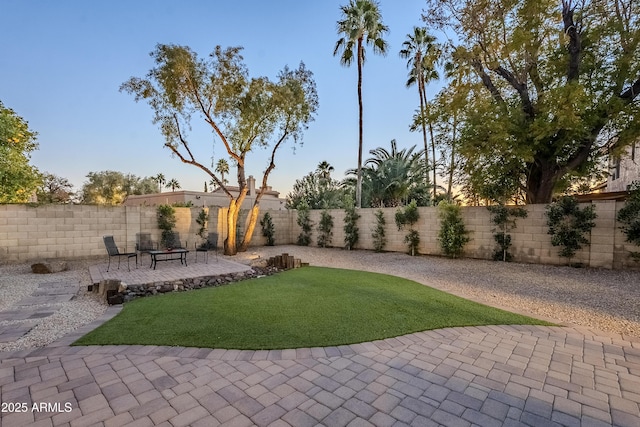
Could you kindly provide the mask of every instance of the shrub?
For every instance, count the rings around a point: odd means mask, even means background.
[[[303,246],[308,246],[311,242],[312,223],[310,219],[310,214],[309,205],[304,201],[299,204],[297,212],[297,224],[303,229],[297,239],[297,244]]]
[[[420,241],[419,232],[413,229],[413,225],[419,220],[419,214],[416,201],[412,200],[408,205],[403,208],[399,208],[396,212],[395,217],[395,221],[399,231],[408,225],[409,227],[409,233],[405,236],[404,241],[408,246],[410,255],[414,256],[418,253],[418,249]]]
[[[565,196],[547,206],[546,214],[548,219],[547,224],[549,228],[548,233],[552,236],[551,241],[552,245],[562,247],[559,253],[560,256],[568,258],[569,264],[571,259],[582,246],[590,243],[585,234],[590,232],[595,225],[594,221],[597,217],[594,204],[581,209],[575,197]]]
[[[331,215],[328,210],[324,209],[321,213],[321,218],[318,227],[318,235],[317,242],[318,246],[322,247],[326,247],[331,244],[332,240],[333,217]]]
[[[166,248],[171,245],[173,237],[172,231],[176,224],[175,210],[172,206],[168,205],[159,205],[157,208],[157,214],[158,228],[162,230],[161,233],[161,246]]]
[[[376,226],[373,230],[372,234],[375,252],[381,252],[386,245],[386,241],[385,230],[386,222],[384,216],[384,212],[380,209],[375,213],[376,221]]]
[[[359,229],[357,226],[357,221],[360,217],[355,208],[354,202],[350,197],[345,201],[345,205],[344,230],[345,236],[344,238],[345,248],[349,250],[353,249],[357,243],[359,239]]]
[[[471,240],[468,236],[469,232],[466,228],[464,224],[459,206],[442,200],[438,205],[438,215],[441,221],[440,229],[438,233],[438,241],[443,252],[447,256],[451,258],[457,258],[462,255],[465,245]]]
[[[199,231],[198,229],[197,235],[201,238],[206,240],[207,238],[207,230],[208,212],[203,207],[198,214],[197,218],[196,216],[196,221],[199,226]]]
[[[626,202],[625,206],[618,212],[617,219],[622,225],[620,228],[626,236],[626,241],[640,247],[640,181],[634,181],[630,187],[630,195]],[[630,255],[637,261],[640,261],[640,251],[630,251]]]
[[[275,227],[271,216],[269,212],[266,212],[263,217],[260,223],[262,230],[262,234],[267,240],[267,246],[275,246]]]
[[[495,251],[493,257],[494,260],[500,260],[506,262],[512,260],[512,254],[508,252],[511,245],[511,235],[507,233],[516,227],[516,218],[526,218],[528,214],[527,210],[521,207],[508,207],[501,203],[493,206],[486,207],[492,215],[490,220],[497,228],[493,229],[494,235],[494,239],[498,246]]]

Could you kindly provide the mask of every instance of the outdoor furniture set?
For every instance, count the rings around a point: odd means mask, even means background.
[[[152,241],[150,233],[137,233],[136,238],[136,252],[120,252],[116,244],[112,235],[103,236],[103,240],[108,254],[108,264],[107,271],[109,271],[112,256],[118,258],[118,270],[120,267],[120,259],[126,256],[129,270],[130,271],[129,259],[135,258],[136,268],[138,263],[138,253],[141,256],[145,253],[149,254],[151,261],[150,268],[156,269],[157,262],[165,261],[180,260],[181,264],[187,266],[187,255],[190,251],[181,242],[178,233],[174,232],[168,240],[167,247],[163,249],[159,248],[157,242]],[[204,253],[205,261],[208,264],[208,255],[209,251],[214,251],[217,259],[217,249],[218,233],[209,233],[207,240],[203,243],[194,245],[197,263],[198,253]]]

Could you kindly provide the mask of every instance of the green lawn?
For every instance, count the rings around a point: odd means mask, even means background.
[[[549,323],[475,303],[398,277],[358,271],[312,267],[307,267],[277,274],[273,276],[249,280],[226,286],[138,299],[127,303],[119,315],[74,343],[79,345],[141,344],[236,349],[276,349],[341,345],[377,340],[430,329],[459,326],[502,324],[531,324],[548,325]]]

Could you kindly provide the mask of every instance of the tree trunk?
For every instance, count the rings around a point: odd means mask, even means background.
[[[429,179],[428,168],[429,164],[428,147],[428,142],[426,130],[425,119],[425,107],[424,103],[426,98],[424,84],[422,77],[421,57],[418,53],[418,57],[416,59],[418,69],[416,73],[418,78],[418,88],[420,100],[420,109],[422,130],[424,146],[425,160],[425,177],[426,181],[425,184],[428,184]]]
[[[363,140],[363,112],[362,89],[362,66],[363,56],[362,37],[359,37],[357,45],[357,56],[358,78],[357,90],[358,92],[359,120],[359,135],[357,175],[356,198],[356,207],[361,208],[362,206],[362,162]]]
[[[237,203],[237,200],[234,199],[230,201],[229,208],[227,215],[227,237],[224,243],[224,255],[237,255],[236,231],[236,227],[239,210]]]
[[[554,171],[552,167],[536,165],[535,164],[531,166],[531,172],[527,178],[526,190],[526,204],[543,204],[550,203],[553,197],[555,186],[558,180],[558,174]]]
[[[452,187],[455,164],[455,155],[456,139],[457,121],[457,117],[454,113],[452,132],[451,155],[450,159],[449,172],[447,194],[447,196],[450,202],[452,198]]]
[[[253,235],[258,218],[260,210],[259,204],[254,204],[251,210],[249,220],[239,251],[242,252],[246,252],[247,250]]]

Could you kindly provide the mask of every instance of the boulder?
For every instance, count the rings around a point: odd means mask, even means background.
[[[31,265],[32,272],[36,274],[49,274],[56,273],[68,270],[68,264],[64,261],[57,261],[55,262],[41,262],[35,263]]]

